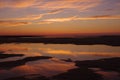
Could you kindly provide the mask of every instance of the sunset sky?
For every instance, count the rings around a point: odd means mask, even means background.
[[[0,0],[0,35],[76,35],[103,34],[120,34],[120,0]]]

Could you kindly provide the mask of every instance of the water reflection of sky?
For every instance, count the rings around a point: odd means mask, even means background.
[[[29,62],[24,65],[19,66],[12,68],[8,70],[2,69],[0,69],[0,79],[2,79],[6,78],[19,76],[31,74],[37,74],[49,77],[57,74],[65,72],[70,69],[76,68],[75,63],[71,62],[67,62],[60,60],[62,59],[66,59],[71,58],[73,60],[90,60],[102,58],[113,57],[120,57],[120,47],[101,45],[81,45],[63,44],[45,44],[39,43],[41,44],[35,43],[37,44],[29,43],[30,44],[24,43],[25,44],[21,43],[23,44],[0,44],[0,52],[3,52],[5,54],[23,54],[26,56],[20,57],[14,57],[2,59],[0,59],[0,62],[6,61],[10,61],[22,59],[26,57],[35,56],[50,56],[54,57],[51,59],[43,60],[33,61]],[[98,73],[106,76],[107,74],[111,74],[110,76],[113,74],[106,72],[99,71]]]
[[[120,47],[116,47],[103,45],[80,45],[64,44],[66,45],[62,44],[40,44],[36,43],[38,44],[34,44],[30,43],[32,44],[4,44],[0,45],[0,51],[4,51],[5,53],[12,54],[25,54],[27,56],[42,56],[42,55],[46,56],[50,56],[62,59],[70,58],[74,60],[79,60],[94,59],[109,57],[120,57]]]

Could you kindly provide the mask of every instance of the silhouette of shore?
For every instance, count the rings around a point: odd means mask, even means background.
[[[32,37],[28,36],[29,37],[25,36],[1,36],[0,38],[1,40],[0,41],[1,45],[3,43],[37,43],[52,44],[69,44],[84,45],[88,45],[101,44],[113,46],[120,46],[120,36],[118,35],[116,36],[102,36],[94,37],[90,37],[78,38],[80,37],[76,38],[48,38],[40,37],[36,37],[30,36]]]
[[[93,68],[99,68],[103,70],[110,71],[115,71],[120,73],[120,57],[117,57],[113,58],[102,59],[96,60],[91,60],[79,61],[75,61],[76,65],[76,66],[80,67]]]

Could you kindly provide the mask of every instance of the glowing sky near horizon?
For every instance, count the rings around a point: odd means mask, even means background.
[[[90,33],[109,34],[120,34],[120,0],[0,0],[0,35],[47,35],[66,34],[85,34]]]

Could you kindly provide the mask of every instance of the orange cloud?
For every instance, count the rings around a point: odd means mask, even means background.
[[[49,11],[51,12],[45,13],[48,14],[56,14],[61,12],[65,9],[57,9],[53,10]]]
[[[23,17],[13,18],[6,18],[1,20],[30,20],[28,21],[32,20],[36,20],[40,19],[45,16],[55,14],[57,14],[63,11],[63,9],[54,9],[56,10],[52,10],[46,13],[35,15],[28,15]]]
[[[44,15],[45,14],[40,14],[38,15],[29,15],[22,17],[15,18],[11,18],[3,19],[4,20],[34,20],[41,19]]]
[[[0,21],[0,26],[17,26],[31,24],[28,22],[21,22],[9,21]]]
[[[42,21],[38,22],[38,24],[50,24],[54,22],[51,21]]]
[[[99,19],[120,19],[120,15],[99,15],[95,16],[90,17],[92,18]]]
[[[44,21],[55,22],[60,22],[71,21],[77,18],[78,17],[74,16],[73,17],[63,18],[59,18],[51,19],[47,19]]]
[[[35,2],[37,0],[0,0],[0,5],[1,9],[2,7],[6,7],[17,8],[22,8],[32,6]]]
[[[102,1],[100,0],[46,0],[48,1],[44,0],[0,0],[0,6],[1,8],[5,7],[14,8],[22,8],[31,7],[31,6],[36,8],[45,9],[57,9],[66,8],[64,9],[69,8],[83,10],[91,8],[96,6]]]
[[[99,15],[97,16],[84,17],[78,17],[76,16],[64,18],[56,18],[50,19],[46,19],[37,23],[42,24],[44,24],[58,22],[64,22],[68,21],[81,20],[93,20],[100,19],[98,20],[103,19],[109,19],[107,20],[112,19],[120,19],[120,15]]]
[[[60,18],[48,19],[38,22],[38,24],[48,24],[56,22],[62,22],[71,21],[77,19],[77,17],[75,16],[71,17],[63,18]]]
[[[68,8],[67,9],[69,8],[83,10],[88,9],[96,6],[102,1],[100,0],[54,0],[46,2],[44,4],[40,5],[38,5],[39,8],[44,9],[57,9],[66,8],[64,9]],[[58,5],[58,3],[59,3],[59,4]]]

